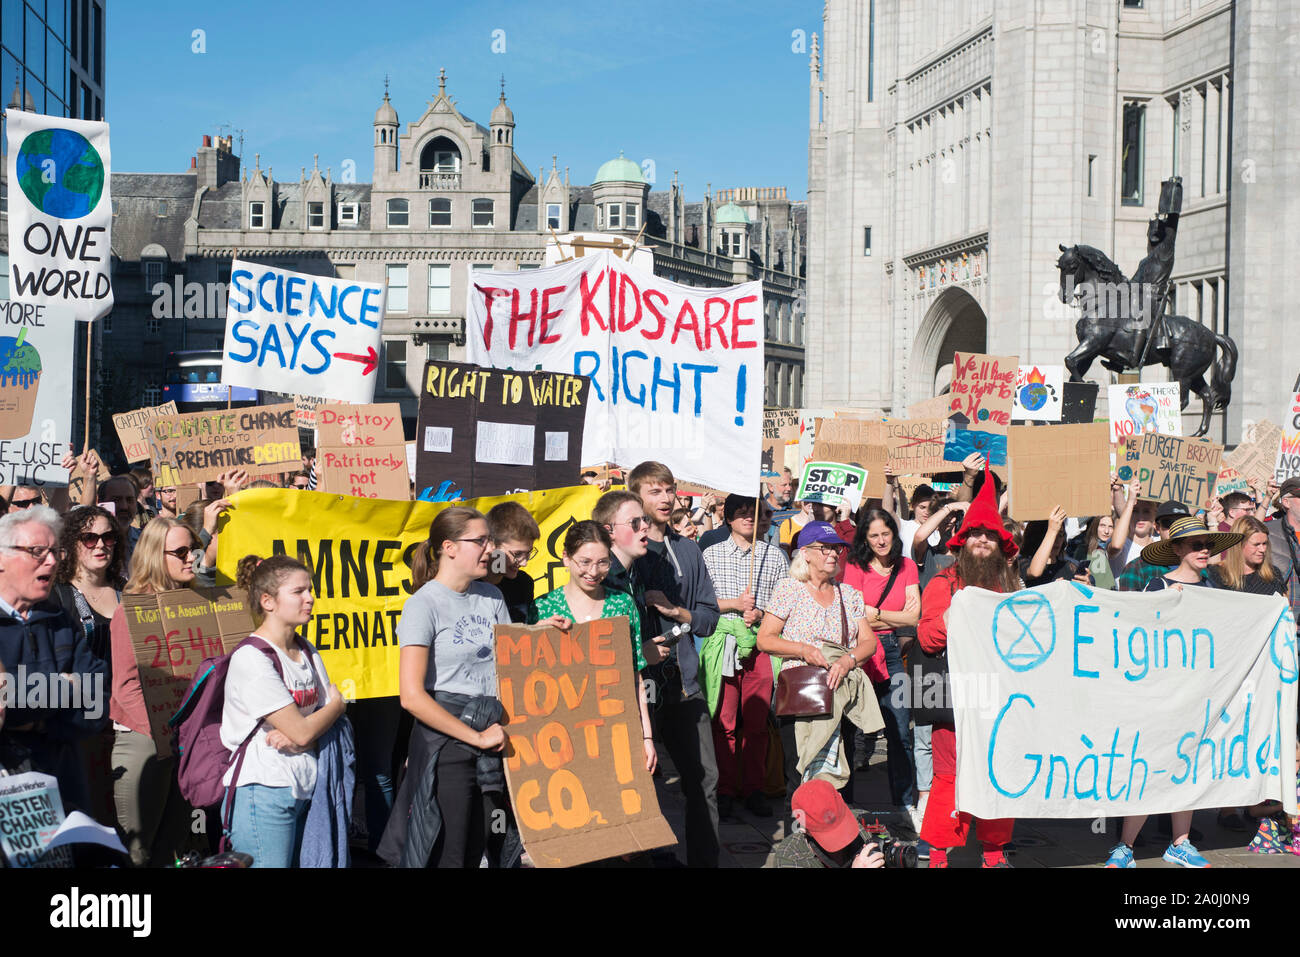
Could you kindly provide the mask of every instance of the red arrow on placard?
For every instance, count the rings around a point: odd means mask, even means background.
[[[374,371],[377,365],[378,356],[376,351],[372,345],[368,350],[368,355],[362,355],[347,353],[333,353],[334,357],[365,364],[362,373],[363,376],[369,374]]]

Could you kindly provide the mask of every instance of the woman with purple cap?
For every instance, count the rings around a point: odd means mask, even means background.
[[[847,544],[826,521],[810,521],[798,532],[788,577],[780,581],[774,590],[757,637],[757,649],[786,660],[827,669],[827,682],[831,692],[875,652],[876,640],[868,622],[861,592],[836,582]],[[792,793],[801,781],[801,769],[810,769],[814,755],[798,754],[795,723],[812,719],[781,716],[780,721],[788,792]],[[822,649],[824,644],[844,649],[844,654],[832,654],[833,662]],[[780,673],[774,656],[774,672]],[[874,704],[874,691],[869,696]]]

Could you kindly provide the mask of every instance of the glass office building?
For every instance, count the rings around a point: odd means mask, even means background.
[[[8,104],[17,85],[22,107],[40,113],[101,121],[104,117],[104,96],[105,0],[1,0],[3,13],[0,23],[0,93]]]

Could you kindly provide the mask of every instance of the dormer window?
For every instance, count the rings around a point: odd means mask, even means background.
[[[633,203],[629,203],[624,205],[625,219],[624,229],[636,229],[638,226],[638,216],[639,206]]]
[[[557,203],[548,203],[546,206],[547,228],[553,230],[559,230],[561,227],[561,204]]]
[[[249,202],[249,229],[262,229],[266,228],[265,217],[265,202]]]
[[[308,202],[307,209],[308,228],[314,230],[320,230],[325,228],[324,202]]]
[[[618,203],[610,203],[607,208],[606,215],[607,228],[612,229],[621,229],[621,215],[622,205]]]
[[[340,225],[356,225],[358,222],[358,204],[354,202],[342,202],[338,204],[338,221]]]
[[[739,232],[724,232],[723,237],[723,246],[727,255],[734,258],[738,258],[742,256],[742,234]]]

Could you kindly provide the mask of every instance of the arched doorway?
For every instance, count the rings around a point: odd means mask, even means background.
[[[964,289],[954,286],[943,291],[932,303],[920,325],[913,351],[909,379],[909,403],[920,401],[946,391],[950,383],[952,358],[955,351],[982,353],[986,351],[987,333],[987,319],[981,305]]]

